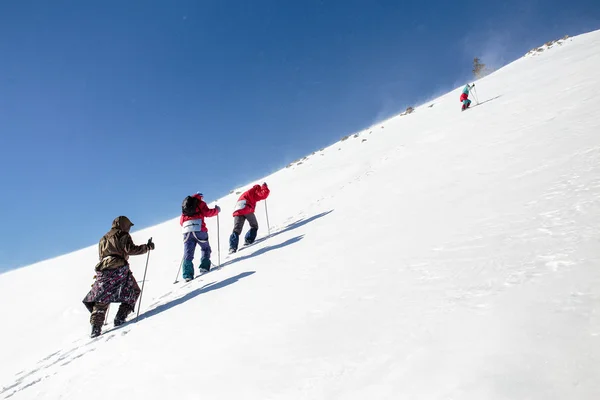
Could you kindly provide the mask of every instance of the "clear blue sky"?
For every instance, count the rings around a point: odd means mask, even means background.
[[[183,196],[201,190],[209,201],[227,193],[233,188],[281,168],[294,159],[337,141],[342,136],[367,127],[372,123],[465,82],[469,78],[472,59],[479,54],[485,62],[499,66],[520,57],[531,48],[549,40],[600,28],[600,4],[599,0],[447,1],[348,0],[162,1],[41,1],[1,1],[0,7],[0,272],[96,244],[118,214],[129,215],[139,229],[178,216]],[[223,229],[229,229],[231,222],[225,217]]]

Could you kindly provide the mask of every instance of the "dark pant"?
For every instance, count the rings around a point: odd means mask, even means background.
[[[93,308],[90,318],[90,323],[94,326],[98,327],[102,327],[104,323],[109,306],[110,303],[103,303],[95,302]],[[133,311],[133,306],[127,303],[120,303],[120,304],[115,320],[120,319],[125,320],[128,314]],[[138,294],[139,297],[139,291]]]
[[[246,220],[247,220],[249,224],[251,229],[246,233],[245,238],[245,244],[252,244],[255,240],[257,235],[258,227],[258,223],[256,217],[254,213],[244,215],[236,216],[234,218],[234,225],[233,232],[230,237],[230,249],[237,250],[239,243],[239,237],[242,231]]]
[[[184,260],[188,261],[192,261],[194,257],[196,245],[199,245],[201,249],[201,260],[207,259],[210,260],[211,252],[211,248],[209,244],[208,232],[191,232],[184,234]]]
[[[101,327],[104,322],[106,313],[110,303],[121,303],[116,318],[120,317],[123,321],[134,309],[137,301],[140,295],[141,290],[134,277],[128,265],[116,269],[96,271],[96,279],[90,291],[82,301],[91,314],[90,319],[91,324],[97,327]]]
[[[199,245],[201,249],[201,260],[199,268],[203,270],[209,270],[211,265],[210,257],[211,255],[211,248],[208,239],[208,233],[206,232],[195,231],[184,234],[184,246],[183,269],[183,275],[184,279],[193,279],[194,275],[193,262],[196,245]]]

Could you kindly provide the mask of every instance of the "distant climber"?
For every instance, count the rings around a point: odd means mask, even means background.
[[[470,106],[471,102],[468,98],[471,89],[475,87],[475,84],[471,85],[467,84],[463,89],[462,93],[460,97],[460,101],[463,103],[461,112],[462,111],[466,110]]]
[[[92,338],[100,335],[109,303],[121,303],[114,320],[114,325],[119,326],[124,323],[129,313],[133,312],[136,303],[141,291],[129,267],[128,259],[130,255],[138,255],[145,254],[150,250],[154,250],[155,246],[150,238],[147,244],[138,246],[134,244],[129,232],[134,224],[125,216],[119,216],[113,221],[111,229],[99,241],[99,256],[100,262],[95,266],[96,276],[92,288],[83,301],[84,304],[91,313],[90,320],[92,327]]]
[[[245,236],[245,244],[248,245],[254,243],[258,230],[258,224],[257,219],[254,213],[255,211],[256,203],[261,200],[265,200],[269,195],[270,191],[266,183],[263,183],[262,186],[256,185],[241,195],[237,203],[233,214],[234,220],[234,224],[233,231],[230,237],[230,247],[229,252],[230,254],[234,253],[238,250],[239,238],[246,220],[249,221],[250,229]]]
[[[185,197],[182,206],[182,214],[180,218],[180,224],[182,227],[184,246],[183,267],[183,278],[187,281],[194,279],[194,271],[193,262],[196,245],[199,245],[201,249],[201,260],[199,266],[200,272],[209,272],[211,265],[211,248],[209,243],[208,230],[204,221],[204,218],[217,216],[220,211],[219,205],[213,208],[209,208],[203,200],[203,194],[199,192],[194,195]]]

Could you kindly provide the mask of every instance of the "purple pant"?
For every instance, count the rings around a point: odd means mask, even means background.
[[[185,234],[184,235],[184,261],[192,261],[194,258],[195,249],[197,244],[200,245],[201,251],[201,260],[210,259],[211,253],[211,249],[208,240],[208,232],[190,232]]]

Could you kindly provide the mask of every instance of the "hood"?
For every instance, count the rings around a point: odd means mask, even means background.
[[[123,231],[125,232],[129,232],[131,227],[134,225],[126,216],[120,216],[116,218],[115,219],[112,224],[112,228],[118,229]]]

